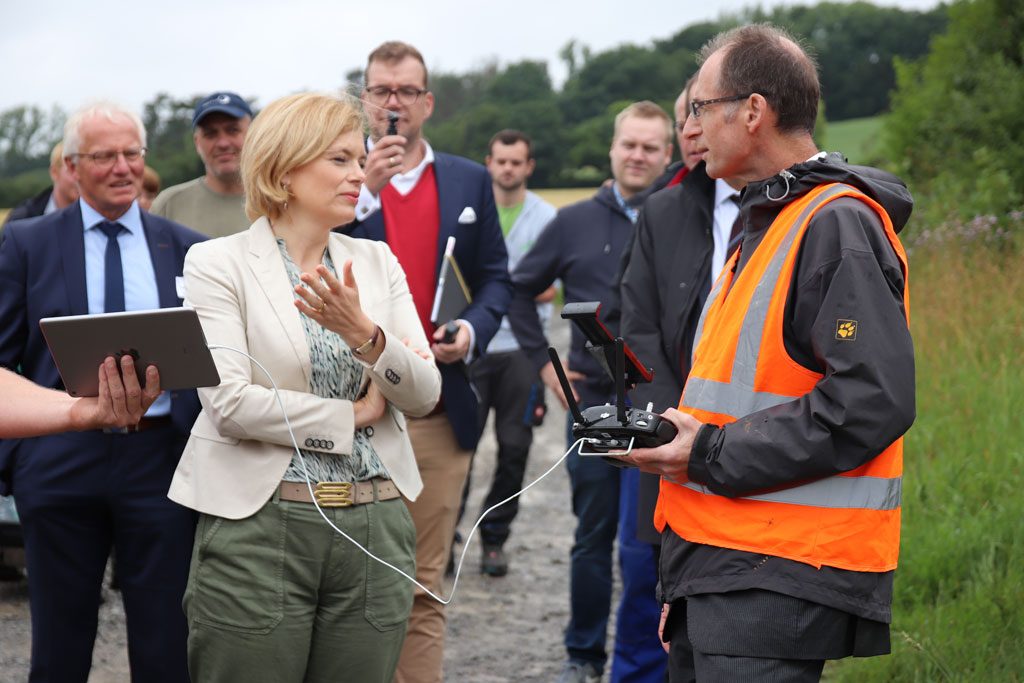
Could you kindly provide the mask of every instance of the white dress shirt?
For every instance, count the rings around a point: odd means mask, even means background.
[[[715,179],[715,200],[713,214],[713,227],[712,231],[714,247],[713,251],[711,277],[713,283],[718,277],[725,263],[732,227],[739,213],[738,204],[731,198],[740,196],[738,192],[721,179]]]

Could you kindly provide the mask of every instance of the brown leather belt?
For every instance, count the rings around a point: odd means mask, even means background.
[[[126,427],[116,428],[107,428],[103,429],[103,433],[114,434],[126,434],[146,431],[159,428],[168,427],[172,425],[172,421],[170,416],[160,416],[149,418],[145,417],[141,418],[138,424]]]
[[[314,495],[321,507],[347,507],[398,498],[402,495],[392,481],[379,477],[359,482],[318,482],[313,484]],[[297,482],[281,481],[279,488],[279,496],[281,500],[296,502],[313,503],[314,499],[306,482]]]

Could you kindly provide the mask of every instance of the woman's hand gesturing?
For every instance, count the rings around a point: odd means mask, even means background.
[[[299,285],[295,287],[295,292],[302,298],[294,300],[296,307],[303,313],[327,329],[336,333],[351,347],[357,347],[369,340],[376,330],[376,326],[362,310],[360,304],[358,287],[352,272],[352,259],[347,259],[342,266],[342,277],[340,281],[322,264],[317,266],[315,274],[302,273],[300,277],[305,286]]]

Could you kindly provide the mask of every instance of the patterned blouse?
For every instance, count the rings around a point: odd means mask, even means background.
[[[305,315],[301,316],[311,358],[311,392],[318,397],[355,400],[362,382],[363,368],[353,357],[349,348],[337,334],[325,328]],[[364,428],[355,430],[352,453],[339,455],[300,449],[310,481],[354,482],[368,480],[375,477],[390,478],[367,435]],[[278,238],[277,242],[292,286],[301,285],[300,271],[288,253],[283,239]],[[285,481],[306,482],[302,462],[294,455],[283,477]],[[328,251],[324,251],[323,263],[336,277],[337,273]]]

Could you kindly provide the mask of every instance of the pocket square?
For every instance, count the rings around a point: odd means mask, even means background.
[[[471,224],[476,222],[477,218],[476,214],[473,208],[467,205],[462,211],[458,218],[458,224]]]

